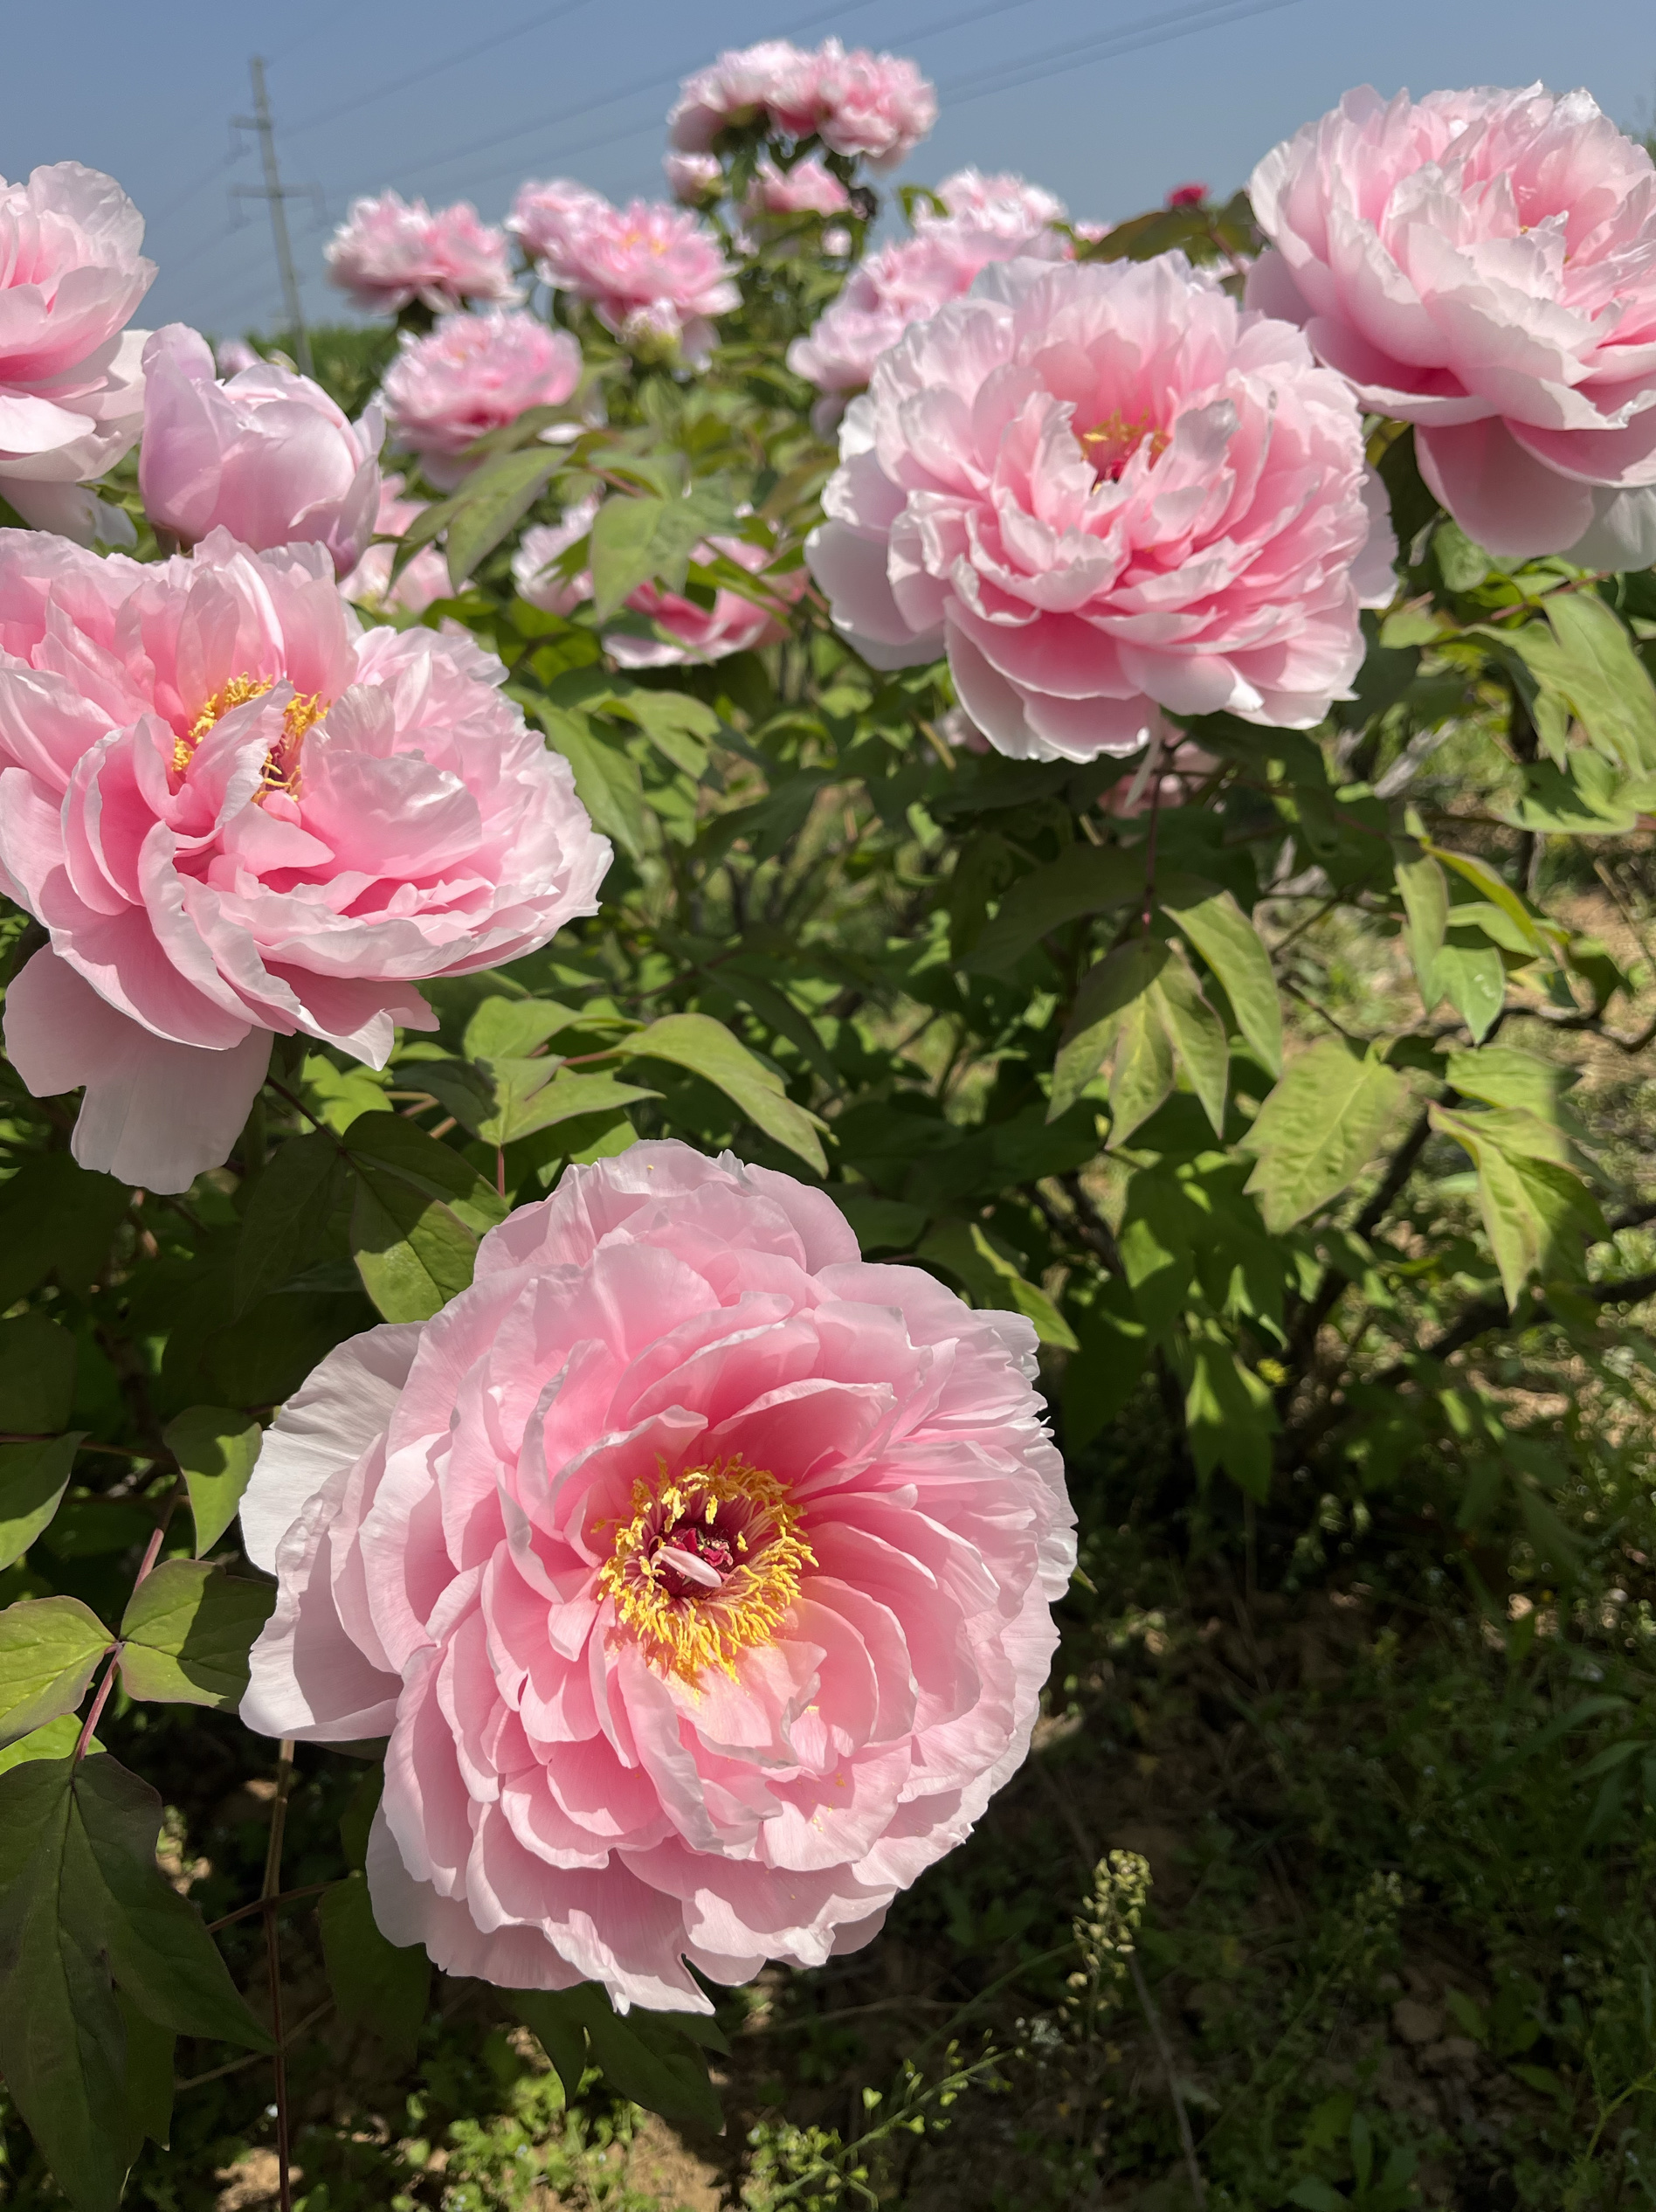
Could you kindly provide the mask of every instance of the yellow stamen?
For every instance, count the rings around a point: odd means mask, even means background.
[[[319,694],[295,695],[283,713],[283,736],[266,756],[261,782],[261,791],[282,790],[293,796],[298,791],[300,746],[307,732],[326,711]],[[244,674],[232,677],[204,703],[186,734],[176,738],[172,762],[174,773],[186,773],[197,747],[224,715],[273,689],[277,679]]]
[[[1170,441],[1166,432],[1153,428],[1148,416],[1129,423],[1117,409],[1094,428],[1079,433],[1079,442],[1099,478],[1117,480],[1147,436],[1150,444],[1152,464],[1161,457]]]
[[[769,1641],[794,1604],[803,1571],[816,1562],[798,1529],[797,1511],[774,1476],[736,1458],[714,1462],[653,1487],[641,1481],[633,1485],[631,1519],[618,1529],[611,1556],[598,1572],[599,1589],[614,1602],[618,1622],[635,1637],[649,1665],[691,1682],[712,1666],[735,1676],[735,1658],[743,1649]]]

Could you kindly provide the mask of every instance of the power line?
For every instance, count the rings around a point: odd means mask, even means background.
[[[367,106],[405,90],[513,38],[558,21],[590,4],[590,0],[561,0],[561,3],[481,40],[468,45],[396,80],[286,127],[288,138],[360,112]]]
[[[1218,29],[1287,7],[1301,4],[1301,0],[1206,0],[1204,4],[1170,17],[1145,19],[1115,32],[1026,57],[1011,68],[976,73],[939,89],[956,107],[994,93],[1038,82],[1068,66],[1086,66],[1095,61],[1112,59],[1205,29]]]

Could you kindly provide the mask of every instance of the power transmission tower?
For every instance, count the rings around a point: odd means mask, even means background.
[[[303,318],[298,280],[292,252],[284,203],[290,198],[309,198],[320,204],[318,186],[284,186],[280,180],[263,59],[255,56],[250,60],[254,111],[252,116],[233,118],[233,128],[256,132],[259,140],[265,183],[262,187],[235,185],[231,191],[236,197],[264,199],[268,204],[274,244],[288,322],[293,333],[295,356],[300,370],[308,376],[314,370],[308,336]]]

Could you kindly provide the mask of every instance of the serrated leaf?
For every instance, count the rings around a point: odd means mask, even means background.
[[[176,1559],[162,1562],[135,1590],[121,1622],[121,1674],[127,1693],[135,1700],[199,1704],[229,1711],[238,1705],[247,1686],[250,1649],[273,1608],[276,1593],[270,1585],[231,1577],[200,1560]]]
[[[113,1639],[91,1609],[72,1596],[56,1595],[17,1602],[0,1612],[0,1742],[10,1741],[78,1707],[99,1662]]]
[[[252,1183],[237,1249],[234,1301],[238,1313],[304,1273],[327,1255],[327,1226],[344,1193],[346,1169],[335,1136],[316,1130],[286,1139]]]
[[[508,453],[474,469],[448,507],[445,552],[451,585],[456,591],[527,513],[562,463],[559,454],[540,448]]]
[[[724,1025],[702,1013],[666,1015],[627,1039],[624,1048],[626,1058],[654,1058],[689,1070],[720,1089],[758,1129],[801,1158],[820,1174],[826,1174],[826,1160],[818,1132],[819,1123],[788,1096],[780,1077],[757,1059]]]
[[[1444,995],[1438,968],[1449,916],[1448,888],[1440,862],[1413,839],[1393,840],[1396,881],[1405,915],[1405,941],[1421,995],[1424,1013],[1430,1016]]]
[[[1013,1256],[979,1224],[955,1218],[938,1224],[916,1249],[916,1258],[935,1262],[949,1270],[966,1287],[977,1307],[1018,1312],[1031,1322],[1040,1342],[1071,1352],[1078,1349],[1075,1335],[1046,1294],[1023,1275]]]
[[[365,1875],[356,1870],[323,1892],[319,1914],[326,1972],[341,2015],[349,2026],[371,2028],[393,2056],[404,2063],[412,2060],[430,1999],[431,1962],[423,1948],[393,1946],[375,1922]]]
[[[176,1416],[163,1431],[163,1441],[176,1459],[186,1481],[195,1528],[195,1555],[198,1559],[212,1548],[234,1519],[259,1451],[263,1432],[258,1421],[233,1409],[198,1405]]]
[[[27,1552],[33,1541],[52,1521],[70,1478],[76,1454],[87,1432],[78,1431],[38,1442],[0,1445],[0,1570],[10,1566]]]
[[[1259,1199],[1266,1233],[1278,1235],[1345,1190],[1393,1130],[1407,1096],[1407,1084],[1396,1072],[1377,1059],[1355,1054],[1338,1040],[1324,1040],[1294,1061],[1266,1101],[1242,1145],[1258,1157],[1245,1190]]]
[[[1199,899],[1176,904],[1163,898],[1161,909],[1179,928],[1215,974],[1228,997],[1239,1032],[1274,1075],[1280,1073],[1282,1063],[1282,1028],[1280,997],[1268,952],[1256,929],[1229,890],[1218,889]]]

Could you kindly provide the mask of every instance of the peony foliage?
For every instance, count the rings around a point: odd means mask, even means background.
[[[881,179],[930,129],[935,95],[905,60],[770,40],[698,73],[670,117],[669,201],[619,207],[568,179],[525,183],[504,226],[387,195],[355,204],[328,258],[352,304],[397,319],[372,397],[131,321],[151,277],[137,214],[113,181],[67,162],[0,190],[10,337],[0,356],[0,818],[5,1005],[0,1178],[0,2073],[70,2203],[101,2212],[168,2119],[176,2043],[277,2065],[278,2158],[286,2162],[279,1931],[316,1887],[286,1890],[279,1821],[255,1893],[274,1981],[250,2003],[198,1911],[158,1870],[147,1709],[202,1707],[278,1793],[348,1758],[367,1774],[317,1911],[335,2003],[394,2042],[412,2035],[436,1969],[495,1984],[576,2096],[588,2066],[676,2121],[717,2124],[703,2063],[721,1988],[871,1943],[892,1900],[963,1838],[1027,1752],[1063,1620],[1089,1446],[1142,1393],[1165,1407],[1183,1498],[1218,1545],[1302,1526],[1320,1497],[1443,1534],[1446,1559],[1519,1542],[1569,1572],[1540,1449],[1477,1357],[1494,1334],[1548,1325],[1586,1363],[1643,1358],[1625,1312],[1656,1288],[1624,1255],[1565,1047],[1644,1053],[1620,1006],[1653,978],[1584,927],[1581,898],[1656,812],[1655,169],[1580,93],[1351,93],[1218,206],[1197,186],[1122,224],[1076,223],[1038,184],[969,170],[902,196],[903,224],[873,239]],[[1338,990],[1349,944],[1377,984]]]

